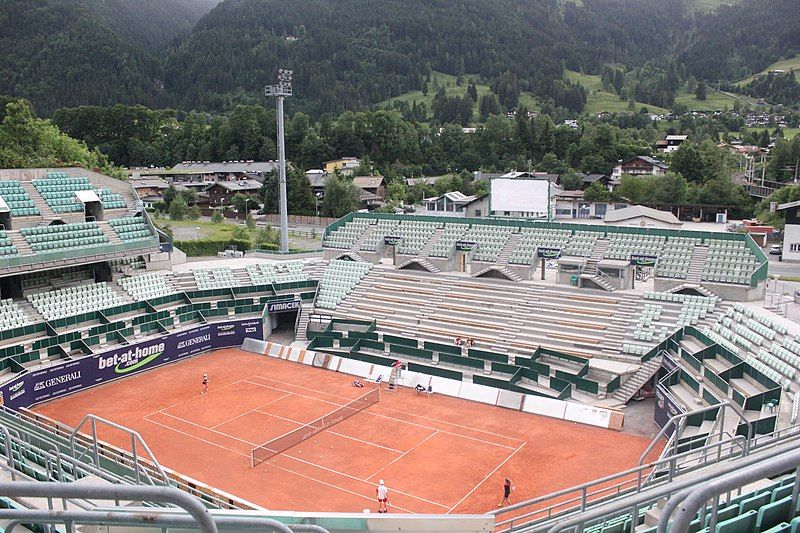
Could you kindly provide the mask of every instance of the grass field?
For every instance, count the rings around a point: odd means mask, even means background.
[[[696,99],[693,93],[690,93],[684,85],[678,91],[676,95],[676,102],[687,106],[690,110],[703,111],[711,111],[719,109],[721,110],[726,108],[731,109],[736,101],[738,100],[749,105],[755,105],[755,101],[751,98],[744,96],[731,93],[727,93],[708,88],[707,93],[707,99],[703,101]]]
[[[476,75],[464,75],[462,78],[462,86],[457,85],[457,77],[449,74],[433,71],[431,80],[428,84],[429,91],[427,96],[420,91],[411,91],[384,101],[379,105],[383,106],[391,102],[406,101],[410,106],[415,100],[418,104],[425,103],[430,111],[434,96],[436,91],[435,86],[444,87],[445,91],[448,96],[462,96],[466,94],[467,87],[471,78],[475,83],[479,98],[490,91],[489,85],[483,81]],[[540,110],[539,102],[530,93],[521,93],[519,102],[530,110]],[[478,104],[474,104],[474,118],[478,118]]]
[[[187,240],[209,238],[216,240],[220,240],[233,237],[233,232],[237,224],[226,221],[220,224],[216,224],[206,220],[184,221],[174,221],[167,219],[158,219],[153,222],[162,229],[167,225],[170,227],[176,240]]]
[[[585,74],[567,70],[567,75],[571,80],[580,82],[587,90],[587,102],[585,111],[590,113],[611,112],[628,112],[628,102],[619,98],[616,94],[603,88],[600,76]],[[695,98],[693,94],[683,87],[676,93],[676,102],[685,105],[691,110],[704,111],[728,108],[732,108],[734,103],[738,99],[750,104],[755,104],[752,99],[745,97],[717,91],[709,88],[706,101],[702,101]],[[667,109],[637,101],[636,106],[637,111],[643,107],[654,113],[669,113]]]
[[[600,76],[585,74],[573,71],[567,70],[566,75],[572,82],[576,81],[582,84],[587,92],[587,103],[584,111],[588,113],[599,113],[604,112],[615,113],[621,113],[630,112],[628,108],[628,102],[619,98],[615,93],[604,90]],[[642,107],[646,107],[650,112],[659,113],[666,113],[669,111],[659,107],[637,102],[636,107],[637,113]]]
[[[770,71],[775,70],[781,70],[788,71],[793,69],[800,70],[800,53],[798,55],[792,58],[777,61],[753,76],[743,79],[736,83],[739,85],[745,85],[751,82],[759,75],[766,74]]]
[[[783,131],[784,137],[787,139],[791,139],[800,133],[800,128],[784,128]],[[764,129],[767,129],[771,134],[774,130],[774,127],[755,127],[751,128],[743,128],[743,130],[752,131],[763,132]]]

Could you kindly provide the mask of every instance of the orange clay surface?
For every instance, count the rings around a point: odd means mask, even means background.
[[[281,510],[360,512],[367,507],[376,511],[375,486],[382,477],[390,490],[390,512],[431,513],[482,513],[498,508],[505,476],[511,478],[517,488],[510,500],[514,502],[542,495],[632,467],[649,442],[644,438],[439,395],[416,395],[412,389],[382,394],[380,402],[258,466],[250,467],[250,449],[331,411],[369,390],[353,387],[348,375],[227,348],[37,406],[34,411],[74,426],[88,412],[140,431],[162,465],[267,508]],[[117,431],[99,429],[100,439],[130,450],[129,440]],[[210,374],[209,393],[201,394],[203,373]]]

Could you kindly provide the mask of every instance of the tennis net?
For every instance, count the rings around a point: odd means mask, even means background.
[[[284,434],[256,447],[251,450],[251,463],[253,467],[266,461],[275,455],[283,452],[312,437],[322,431],[350,417],[376,403],[380,400],[380,389],[377,387],[360,397],[311,422]]]

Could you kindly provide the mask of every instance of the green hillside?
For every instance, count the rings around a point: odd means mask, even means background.
[[[479,98],[485,94],[491,92],[490,86],[476,75],[463,75],[462,80],[462,85],[457,85],[457,76],[434,71],[431,74],[431,80],[428,84],[430,90],[426,96],[420,91],[411,91],[384,101],[379,105],[384,106],[391,102],[407,102],[410,106],[415,100],[417,105],[424,103],[430,111],[434,95],[438,87],[444,87],[447,96],[463,96],[470,81],[475,83]],[[529,93],[521,93],[519,102],[530,110],[539,110],[539,105],[536,99]],[[474,117],[478,118],[478,103],[474,107]]]
[[[800,53],[792,58],[780,60],[772,64],[760,72],[754,75],[739,81],[736,85],[746,85],[751,82],[757,77],[761,75],[765,75],[771,71],[780,70],[788,71],[793,69],[796,70],[800,70]]]
[[[603,86],[600,76],[585,74],[567,70],[566,75],[571,81],[581,83],[587,91],[587,103],[584,111],[588,113],[600,113],[604,112],[615,113],[622,113],[631,112],[628,108],[628,101],[620,99],[618,95],[603,88]],[[669,110],[639,102],[636,102],[636,109],[637,113],[643,106],[655,113],[667,113]]]
[[[723,92],[708,88],[706,100],[699,100],[683,86],[676,92],[676,103],[686,105],[690,110],[703,111],[707,111],[722,110],[726,108],[732,109],[734,104],[737,100],[748,105],[755,105],[755,100],[746,96]]]
[[[580,82],[587,91],[587,102],[585,111],[589,113],[614,112],[629,112],[627,101],[621,99],[614,93],[605,89],[602,84],[600,76],[585,74],[567,70],[567,76],[573,81]],[[697,99],[684,86],[676,92],[676,103],[683,104],[690,110],[705,111],[728,108],[732,108],[734,103],[738,99],[753,106],[754,100],[748,97],[717,91],[709,88],[707,92],[707,99],[703,101]],[[640,102],[636,102],[636,111],[644,107],[654,113],[668,113],[670,110]]]

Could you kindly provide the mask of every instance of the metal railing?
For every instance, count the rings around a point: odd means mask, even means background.
[[[685,533],[689,531],[690,523],[709,499],[713,498],[708,531],[716,530],[720,495],[761,479],[781,474],[789,470],[795,470],[795,475],[787,520],[793,518],[797,504],[800,487],[800,450],[791,450],[761,462],[718,477],[705,483],[681,491],[672,496],[662,511],[658,526],[658,533],[666,533],[670,520],[674,516],[669,530],[674,533]],[[705,507],[700,520],[705,523],[704,518]]]
[[[92,459],[95,466],[100,467],[100,444],[97,434],[97,427],[98,423],[115,429],[128,435],[131,443],[132,464],[134,471],[135,480],[137,484],[142,482],[142,476],[152,483],[148,470],[139,460],[139,449],[144,450],[147,454],[150,462],[162,479],[164,485],[170,485],[170,479],[141,435],[137,432],[126,427],[92,414],[86,414],[69,435],[69,440],[71,455],[79,461],[88,451],[92,451]],[[79,455],[76,441],[83,440],[84,435],[80,433],[81,428],[88,422],[91,430],[91,438],[90,445],[85,448]]]
[[[723,462],[713,469],[699,472],[693,476],[682,476],[669,483],[648,487],[639,493],[631,494],[604,505],[560,519],[556,522],[551,522],[530,525],[513,530],[519,532],[540,532],[557,533],[563,531],[578,533],[588,524],[594,524],[605,519],[622,515],[638,516],[640,510],[651,506],[664,497],[669,497],[686,489],[693,489],[726,475],[760,463],[770,462],[776,456],[789,451],[800,452],[800,439],[785,444],[778,450],[759,450],[759,454],[753,454],[735,461]],[[630,526],[631,533],[635,530],[637,520],[632,520]]]
[[[636,467],[560,491],[512,505],[490,513],[496,517],[513,515],[497,522],[498,531],[515,531],[530,524],[579,511],[584,512],[589,508],[624,494],[635,494],[647,487],[671,482],[678,476],[726,459],[748,456],[752,439],[752,426],[734,406],[730,407],[748,427],[748,436],[731,435],[721,430],[718,441],[678,453],[678,444],[681,426],[687,417],[730,406],[729,401],[692,411],[673,416],[641,455]],[[676,428],[668,444],[674,450],[670,455],[661,457],[655,461],[645,462],[661,438],[666,435],[669,427]],[[763,447],[794,435],[787,433],[783,438],[762,439]],[[702,435],[683,442],[681,446],[708,439],[708,435]],[[692,466],[683,465],[680,460],[691,460]],[[663,476],[654,476],[654,472],[665,472]]]
[[[721,453],[717,461],[707,461],[689,470],[681,470],[682,474],[715,463],[719,460],[734,457],[743,449],[744,436],[734,436],[721,443],[709,444],[702,447],[648,463],[592,481],[540,497],[518,503],[490,513],[496,517],[524,510],[521,514],[517,514],[496,523],[497,531],[519,531],[537,522],[556,518],[578,511],[583,512],[608,500],[628,494],[637,494],[648,485],[649,476],[652,470],[662,465],[666,465],[670,472],[665,479],[672,480],[676,477],[678,461],[683,458],[688,458],[705,449],[717,449]],[[544,504],[536,509],[526,510],[538,504]]]

